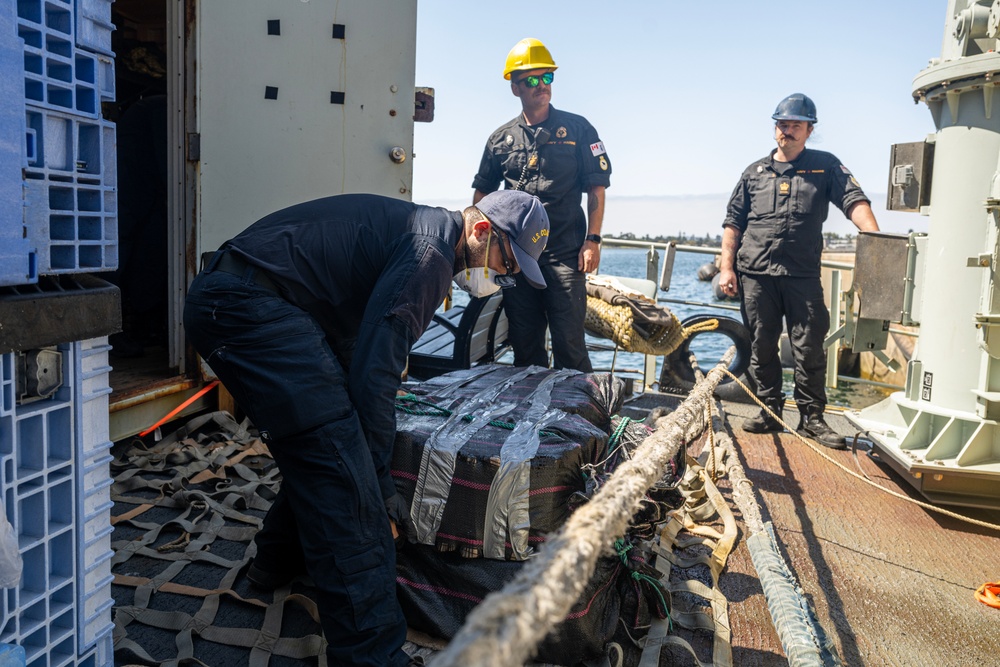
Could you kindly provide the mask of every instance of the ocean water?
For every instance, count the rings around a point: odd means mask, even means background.
[[[731,302],[716,301],[710,282],[698,280],[697,275],[699,267],[713,261],[713,255],[684,252],[676,253],[669,291],[658,291],[658,298],[701,303],[707,305],[697,305],[677,303],[660,303],[664,307],[669,308],[682,321],[692,316],[701,315],[731,317],[740,321],[739,311],[721,309],[713,306],[733,306]],[[638,248],[603,248],[599,270],[600,274],[633,278],[647,278],[647,250]],[[701,367],[706,370],[716,364],[731,344],[728,337],[717,334],[705,333],[697,336],[691,343],[691,348],[697,356]],[[643,355],[618,351],[616,359],[613,352],[603,351],[592,351],[590,357],[595,368],[609,369],[614,358],[616,370],[640,370],[644,362]],[[587,335],[588,343],[608,345],[608,341]],[[663,361],[658,359],[657,378]],[[662,253],[660,253],[658,266],[662,265]],[[659,282],[658,272],[655,280]]]
[[[700,266],[713,260],[713,255],[680,252],[676,254],[672,280],[669,292],[659,291],[658,297],[718,304],[723,303],[714,299],[711,284],[697,279],[697,271]],[[603,248],[599,274],[634,278],[646,278],[647,250],[639,248]],[[615,354],[613,350],[590,349],[590,358],[596,370],[610,370],[613,364],[616,372],[632,375],[641,374],[644,363],[644,355],[619,351]],[[697,354],[701,367],[707,368],[715,364],[731,344],[728,337],[706,333],[698,336],[690,347]],[[739,312],[691,305],[670,303],[661,305],[668,307],[682,320],[695,315],[729,316],[739,320]],[[586,334],[588,345],[592,348],[613,347],[613,342]],[[456,288],[453,292],[455,305],[462,305],[467,302],[467,296]],[[508,353],[499,361],[508,363],[512,362],[512,354]],[[663,361],[657,361],[657,378]]]

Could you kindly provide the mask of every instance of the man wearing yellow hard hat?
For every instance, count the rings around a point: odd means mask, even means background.
[[[528,37],[517,43],[509,52],[503,74],[522,107],[521,113],[497,129],[488,139],[477,175],[473,179],[473,204],[502,185],[507,189],[521,190],[537,196],[545,206],[551,225],[548,243],[538,262],[547,287],[537,291],[519,274],[516,287],[504,291],[504,305],[509,321],[509,335],[517,366],[549,366],[545,342],[546,327],[550,331],[554,367],[575,369],[586,372],[593,370],[584,341],[584,321],[586,313],[586,273],[598,270],[605,190],[610,185],[611,163],[596,130],[584,117],[557,109],[550,104],[556,64],[543,42]],[[587,194],[586,214],[581,206],[583,192]]]

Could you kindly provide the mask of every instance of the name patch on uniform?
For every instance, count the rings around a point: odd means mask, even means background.
[[[825,173],[825,170],[821,169],[814,169],[812,170],[797,170],[796,173],[799,174],[805,174],[809,173],[814,174],[818,174]]]
[[[602,141],[598,141],[598,142],[591,144],[590,147],[593,156],[596,157],[606,153],[606,151]]]

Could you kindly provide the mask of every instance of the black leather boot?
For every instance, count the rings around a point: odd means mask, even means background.
[[[743,431],[756,434],[779,432],[784,430],[781,424],[772,416],[762,409],[757,416],[746,420],[742,427]],[[765,404],[780,418],[782,415],[782,402],[768,402]]]
[[[820,444],[826,447],[834,449],[846,449],[846,441],[844,437],[835,431],[826,423],[822,414],[817,415],[802,415],[800,419],[800,423],[797,431],[800,435],[814,439]]]

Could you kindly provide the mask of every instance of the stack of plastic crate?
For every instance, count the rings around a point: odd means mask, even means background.
[[[71,0],[17,0],[17,34],[23,41],[23,89],[25,124],[24,159],[28,236],[37,254],[38,275],[114,269],[117,265],[116,183],[114,126],[101,118],[101,102],[114,100],[114,61],[110,51],[110,27],[105,40],[95,39],[100,19],[82,19],[80,15],[92,16],[105,10],[110,21],[110,3],[97,0],[77,4]],[[76,32],[81,23],[89,28],[83,45],[76,41]]]
[[[21,393],[17,380],[18,353],[0,355],[0,464],[4,510],[14,529],[24,564],[19,586],[3,591],[0,642],[23,646],[28,665],[78,665],[95,667],[112,664],[110,594],[109,448],[106,419],[108,388],[107,346],[84,341],[59,346],[63,384],[52,398],[20,403]],[[89,427],[81,417],[88,412],[97,412],[105,410],[104,420],[94,420]]]
[[[63,384],[53,395],[38,400],[23,393],[23,350],[0,355],[0,496],[5,514],[13,526],[25,565],[19,586],[0,593],[0,644],[17,644],[25,649],[26,665],[103,667],[113,665],[111,607],[110,446],[108,424],[109,371],[107,338],[69,341],[58,346]],[[110,0],[19,0],[0,4],[0,194],[0,286],[30,285],[47,275],[102,272],[118,267],[115,126],[101,117],[101,102],[114,99],[114,55],[111,49]]]

